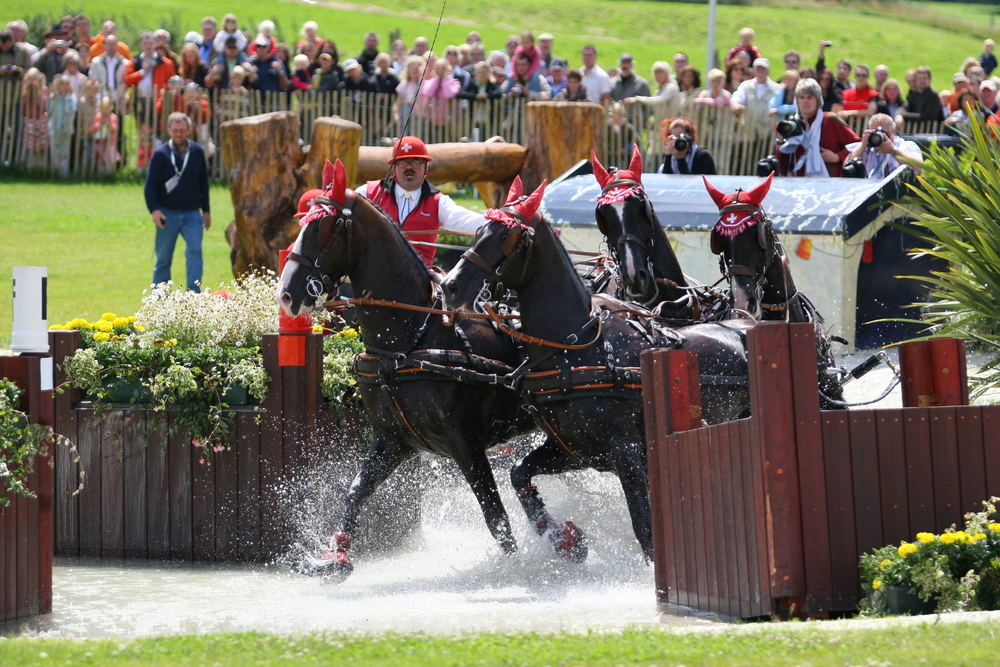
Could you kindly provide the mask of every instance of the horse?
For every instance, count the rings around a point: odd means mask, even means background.
[[[666,318],[691,319],[697,308],[697,302],[689,287],[687,279],[659,221],[641,181],[643,163],[638,147],[634,147],[633,153],[628,169],[622,170],[613,167],[610,175],[594,152],[590,152],[594,175],[602,189],[595,211],[595,217],[599,230],[607,238],[608,251],[621,274],[618,296],[648,307],[661,304],[659,311]],[[641,228],[637,233],[625,229],[626,220],[633,221]]]
[[[747,360],[740,332],[719,324],[697,325],[678,331],[647,329],[608,310],[592,310],[590,295],[548,221],[536,213],[544,182],[529,198],[510,199],[504,208],[489,210],[472,246],[443,280],[448,308],[468,308],[485,289],[498,294],[499,284],[517,291],[522,329],[512,333],[527,345],[528,360],[518,385],[527,406],[548,436],[544,443],[515,464],[509,476],[529,521],[540,534],[555,523],[532,481],[537,474],[556,474],[588,467],[617,474],[623,488],[634,533],[647,560],[653,558],[649,508],[647,468],[638,367],[641,350],[666,345],[697,351],[703,376],[702,417],[713,423],[739,418],[748,411]],[[581,530],[574,536],[586,543]]]
[[[346,188],[346,173],[339,159],[335,166],[327,162],[323,172],[324,196],[318,197],[306,217],[276,288],[276,299],[288,316],[310,312],[324,293],[333,294],[341,278],[349,276],[355,294],[361,294],[356,309],[367,350],[356,362],[361,399],[374,431],[370,447],[348,492],[338,529],[331,538],[329,547],[303,569],[331,580],[343,580],[354,570],[349,553],[363,503],[399,465],[419,452],[430,452],[453,459],[476,495],[488,528],[505,555],[516,551],[516,543],[486,455],[487,449],[516,435],[533,431],[534,423],[520,408],[517,394],[501,384],[475,380],[509,372],[521,360],[514,342],[483,320],[460,319],[451,324],[434,311],[436,289],[432,276],[400,231],[375,205]]]
[[[797,288],[789,267],[787,254],[761,205],[773,182],[773,171],[765,180],[750,190],[724,194],[716,188],[703,176],[705,187],[720,211],[720,218],[711,231],[710,240],[711,251],[719,257],[720,270],[729,284],[730,306],[737,311],[748,314],[756,320],[770,321],[811,322],[815,325],[818,343],[817,356],[820,385],[820,398],[825,410],[843,406],[843,389],[834,370],[836,368],[830,344],[832,340],[823,327],[824,320],[807,296]]]

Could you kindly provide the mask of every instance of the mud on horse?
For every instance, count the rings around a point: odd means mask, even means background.
[[[745,355],[740,333],[721,325],[697,325],[678,332],[665,330],[655,337],[608,311],[591,310],[591,295],[575,272],[572,261],[548,222],[536,214],[541,187],[525,200],[516,198],[504,208],[486,212],[487,224],[479,230],[475,243],[443,281],[449,307],[460,308],[473,305],[485,286],[492,290],[499,283],[518,292],[522,330],[513,333],[528,347],[528,361],[518,385],[525,403],[547,436],[545,442],[512,467],[511,481],[529,521],[540,535],[557,526],[567,540],[581,540],[582,533],[569,523],[559,523],[549,513],[533,481],[534,477],[590,468],[618,475],[630,513],[633,530],[646,558],[653,558],[639,368],[639,353],[651,346],[681,347],[697,351],[702,373],[736,381],[704,385],[702,409],[704,418],[713,423],[738,418],[749,408]]]
[[[602,189],[594,213],[599,230],[606,237],[609,252],[620,273],[619,293],[615,295],[651,308],[658,306],[663,317],[670,319],[690,319],[696,314],[697,306],[692,290],[686,289],[688,282],[641,182],[643,163],[638,147],[634,147],[629,167],[625,171],[612,166],[610,174],[592,150],[591,162],[595,178]],[[631,232],[629,228],[637,228],[638,233]]]
[[[837,407],[826,399],[843,400],[843,390],[834,371],[835,364],[830,346],[831,338],[823,326],[824,320],[807,296],[796,287],[789,267],[788,256],[762,206],[772,184],[774,175],[773,171],[764,181],[748,191],[738,190],[730,194],[722,193],[703,176],[706,189],[719,210],[719,218],[711,231],[710,250],[719,257],[720,270],[729,283],[731,308],[762,321],[812,322],[815,326],[818,346],[817,355],[823,409]]]
[[[324,167],[324,195],[315,198],[280,278],[275,297],[284,311],[292,317],[311,310],[323,294],[332,294],[341,278],[349,276],[356,294],[367,295],[355,306],[367,350],[355,362],[359,392],[374,432],[370,447],[348,492],[340,521],[327,549],[302,569],[335,580],[348,576],[354,567],[348,554],[364,502],[399,465],[419,452],[432,452],[454,460],[477,497],[488,528],[505,554],[517,547],[485,451],[511,437],[535,429],[531,419],[520,409],[517,394],[502,385],[470,382],[472,376],[510,372],[521,360],[513,340],[497,332],[486,321],[461,319],[449,327],[441,315],[384,305],[390,303],[428,308],[439,303],[430,273],[396,226],[372,204],[346,188],[346,173],[341,163]]]

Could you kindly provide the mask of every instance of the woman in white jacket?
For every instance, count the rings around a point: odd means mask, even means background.
[[[657,94],[652,96],[638,96],[627,98],[623,101],[629,105],[639,102],[650,109],[654,117],[653,124],[649,125],[647,153],[646,158],[647,164],[659,164],[665,151],[660,129],[663,119],[679,117],[681,110],[682,97],[678,86],[673,79],[671,68],[666,62],[658,61],[652,65],[653,76],[658,85]],[[644,119],[648,121],[648,111]]]

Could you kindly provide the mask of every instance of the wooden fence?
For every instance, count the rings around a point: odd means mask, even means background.
[[[0,513],[0,622],[51,612],[52,605],[52,537],[53,515],[53,471],[49,465],[50,455],[37,457],[27,485],[37,496],[33,499],[16,495],[10,496],[11,504]],[[0,357],[0,376],[12,380],[25,391],[22,396],[20,409],[27,414],[30,423],[53,425],[51,385],[47,382],[43,384],[44,367],[48,360],[39,356],[19,356],[15,357]]]
[[[299,115],[302,144],[311,144],[314,121],[320,117],[336,115],[362,124],[362,146],[387,146],[406,129],[407,133],[422,136],[426,142],[481,141],[497,135],[512,143],[524,143],[526,128],[526,100],[518,97],[475,100],[450,99],[415,105],[398,95],[342,91],[290,93],[246,90],[203,90],[194,95],[165,90],[159,100],[127,99],[115,107],[117,131],[94,121],[98,102],[94,99],[79,97],[74,114],[50,132],[46,107],[22,98],[17,86],[4,85],[0,87],[0,164],[35,170],[45,170],[56,176],[77,178],[112,173],[123,166],[143,168],[154,146],[168,139],[165,118],[173,111],[186,111],[195,123],[194,138],[207,148],[211,178],[221,181],[227,180],[221,153],[221,124],[228,120],[274,111],[291,110]],[[699,105],[682,111],[698,128],[697,143],[713,154],[719,174],[753,175],[759,159],[774,151],[773,118],[762,123],[747,115],[737,119],[729,110]],[[661,130],[652,116],[631,113],[627,125],[615,132],[609,119],[601,155],[605,165],[627,166],[633,144],[638,142],[646,157],[645,171],[656,171],[663,162],[662,142],[656,140]],[[943,130],[941,122],[907,123],[906,133],[937,133]],[[854,116],[846,121],[860,134],[868,119]],[[411,106],[415,109],[408,121],[406,117]]]
[[[814,335],[810,324],[767,323],[756,326],[749,334],[751,418],[698,429],[690,407],[697,404],[697,362],[683,352],[654,350],[643,353],[643,378],[656,561],[656,587],[659,601],[743,619],[796,613],[817,616],[854,611],[861,595],[857,557],[872,548],[913,538],[917,531],[938,531],[962,522],[964,512],[981,510],[981,501],[1000,492],[1000,440],[993,435],[1000,424],[1000,407],[941,406],[878,410],[819,410]],[[962,354],[945,353],[948,372],[935,374],[953,388],[962,376]],[[911,361],[903,371],[905,384],[928,372]],[[951,394],[937,385],[937,401]]]
[[[277,334],[263,336],[264,365],[272,381],[265,399],[260,407],[237,408],[227,450],[214,453],[212,465],[203,464],[183,429],[169,436],[175,417],[128,405],[117,405],[98,414],[72,390],[55,398],[55,430],[75,441],[86,476],[84,489],[74,497],[78,468],[63,450],[55,454],[55,550],[57,555],[224,561],[263,561],[283,552],[294,537],[289,511],[303,500],[297,479],[332,458],[355,466],[358,448],[330,449],[325,442],[330,434],[347,428],[361,440],[358,418],[341,419],[335,410],[323,408],[319,387],[322,371],[322,334],[306,334],[305,366],[279,366]],[[50,331],[50,341],[56,366],[56,384],[65,380],[61,361],[77,349],[79,332]],[[398,504],[400,531],[411,529],[419,515],[419,498],[416,491],[380,501]]]

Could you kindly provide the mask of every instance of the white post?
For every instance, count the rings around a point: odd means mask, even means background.
[[[47,267],[20,266],[13,268],[13,330],[11,350],[16,353],[38,353],[45,354],[49,352],[47,325]]]
[[[715,66],[714,58],[715,46],[716,10],[717,4],[717,0],[709,0],[709,14],[708,21],[706,66],[705,71],[706,73]]]

